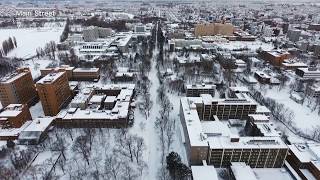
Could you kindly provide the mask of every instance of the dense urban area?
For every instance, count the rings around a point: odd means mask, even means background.
[[[80,180],[235,180],[320,180],[320,2],[316,0],[291,1],[259,0],[240,1],[204,0],[200,1],[138,0],[103,1],[97,0],[0,0],[0,180]]]

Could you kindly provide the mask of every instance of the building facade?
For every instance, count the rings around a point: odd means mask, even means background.
[[[36,85],[43,109],[46,116],[54,116],[59,113],[60,110],[71,97],[71,91],[69,86],[68,79],[66,72],[59,72],[57,73],[51,73],[47,75],[38,81]]]
[[[29,106],[36,102],[37,98],[37,94],[32,77],[31,73],[29,69],[30,68],[23,68],[19,69],[15,72],[1,79],[0,84],[0,100],[2,104],[4,107],[10,104],[28,104]]]
[[[4,108],[5,109],[1,112],[0,113],[0,126],[3,128],[19,128],[27,121],[32,119],[28,106],[25,104],[11,104]]]
[[[210,23],[206,24],[199,24],[195,26],[195,36],[206,36],[221,35],[225,35],[229,36],[233,35],[234,29],[233,25],[229,23],[224,24],[220,23]]]
[[[216,87],[215,85],[203,84],[195,84],[191,85],[187,85],[185,86],[186,90],[186,96],[189,97],[198,97],[202,94],[211,94],[209,95],[213,96],[215,95],[215,91]]]

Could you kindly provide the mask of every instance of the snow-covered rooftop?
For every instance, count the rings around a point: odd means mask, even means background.
[[[44,77],[40,79],[37,83],[38,85],[38,83],[41,84],[50,84],[54,82],[64,74],[66,72],[54,72],[50,73]]]
[[[230,167],[234,176],[236,180],[258,180],[255,175],[252,169],[244,163],[242,162],[232,162]]]
[[[216,170],[213,166],[191,166],[191,168],[193,180],[218,180],[218,176]]]

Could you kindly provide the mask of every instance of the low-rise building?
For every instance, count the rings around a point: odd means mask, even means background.
[[[260,54],[261,58],[275,66],[281,66],[281,64],[285,61],[283,60],[287,59],[291,57],[291,54],[288,52],[286,51],[275,50],[271,51],[262,51]]]
[[[218,174],[214,166],[208,166],[205,161],[203,166],[191,166],[192,175],[192,179],[195,180],[218,180]]]
[[[24,129],[21,132],[18,139],[19,144],[32,145],[40,143],[46,136],[48,131],[54,120],[54,118],[52,117],[44,117],[42,118],[38,118],[34,120]]]
[[[307,94],[312,97],[316,98],[320,96],[320,87],[317,85],[313,85],[311,86],[307,86],[306,89],[306,94]]]
[[[77,68],[73,70],[72,76],[72,80],[89,80],[98,81],[100,77],[100,69],[98,68]]]
[[[271,80],[271,77],[265,73],[261,71],[256,71],[254,74],[254,76],[260,83],[265,84],[269,84]]]
[[[206,24],[197,24],[195,27],[195,36],[205,36],[222,35],[229,35],[227,36],[233,35],[234,31],[234,27],[232,24],[228,23],[223,24],[221,23],[208,23]]]
[[[320,72],[317,68],[313,68],[314,67],[310,68],[300,68],[296,69],[295,74],[296,72],[296,75],[300,77],[300,78],[305,80],[308,79],[320,79]]]
[[[284,63],[283,61],[282,65],[285,69],[294,70],[298,68],[307,68],[308,66],[308,65],[302,62],[292,61],[288,60],[284,60]]]
[[[307,143],[303,142],[299,143],[294,143],[288,146],[290,150],[287,159],[288,165],[290,165],[297,173],[303,180],[308,180],[312,179],[317,180],[320,176],[320,144],[318,143]]]
[[[209,94],[214,97],[215,93],[216,86],[211,84],[206,84],[202,83],[204,84],[193,84],[191,85],[189,84],[185,86],[186,92],[186,96],[189,97],[200,97],[201,94]]]
[[[253,170],[252,170],[250,166],[246,165],[246,163],[242,162],[232,162],[230,168],[230,174],[232,179],[237,180],[258,180],[255,175]]]
[[[11,104],[6,107],[0,112],[0,124],[1,128],[19,128],[27,121],[32,119],[28,106],[25,104]]]
[[[86,95],[84,99],[79,97],[84,97],[81,91],[71,102],[72,106],[69,110],[60,112],[57,116],[55,121],[57,126],[66,127],[113,127],[115,128],[126,127],[132,123],[133,119],[133,110],[132,112],[133,104],[132,106],[135,87],[134,84],[110,84],[108,85],[98,85],[94,87],[90,87],[88,95]],[[79,100],[79,103],[75,102]]]
[[[66,72],[68,79],[68,80],[73,81],[97,81],[100,77],[100,68],[77,68],[66,65],[62,65],[62,66],[54,68],[48,68],[42,69],[40,70],[41,74],[41,77],[43,77],[51,73],[64,72]]]

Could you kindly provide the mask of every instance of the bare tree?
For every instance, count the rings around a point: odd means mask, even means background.
[[[105,172],[107,176],[107,179],[110,179],[115,180],[120,179],[119,175],[121,171],[120,169],[122,162],[120,162],[117,158],[117,156],[112,155],[105,157]]]
[[[80,153],[86,161],[88,165],[90,164],[89,161],[90,152],[89,141],[87,137],[85,136],[78,136],[75,141],[72,148],[75,152]]]

